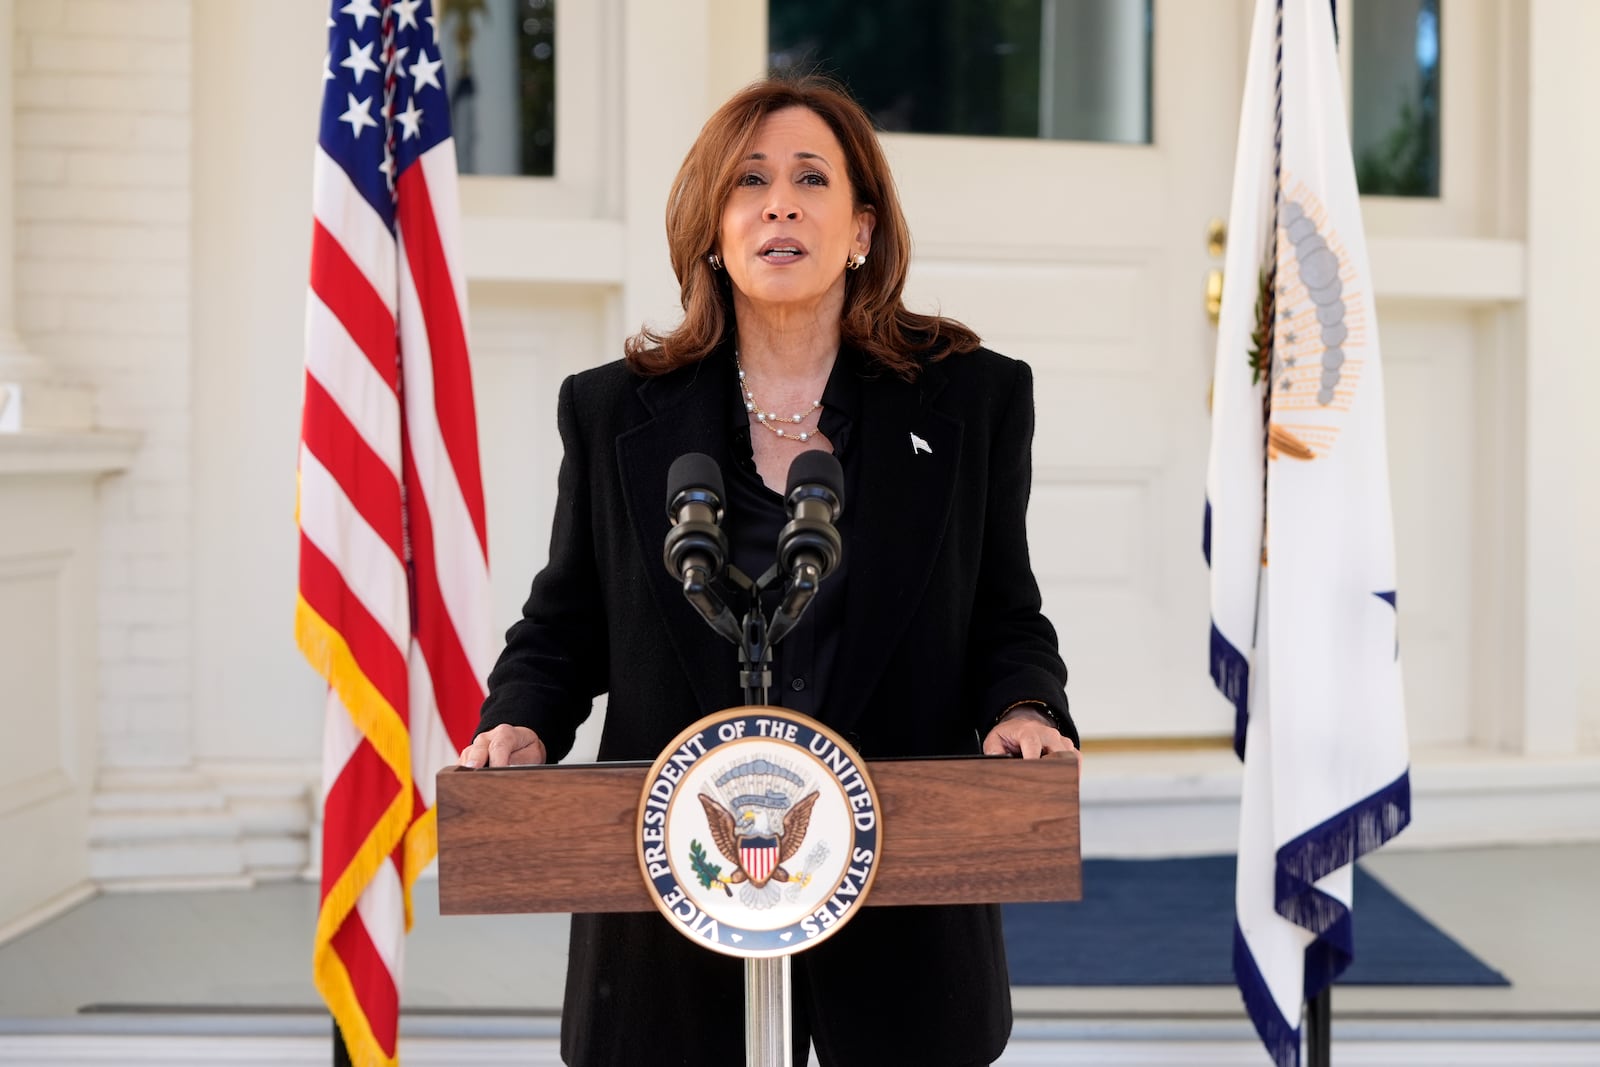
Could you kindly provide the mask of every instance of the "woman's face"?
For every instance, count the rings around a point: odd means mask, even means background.
[[[774,112],[763,119],[722,214],[718,251],[736,291],[752,303],[803,306],[835,294],[842,305],[846,257],[868,251],[874,217],[871,209],[856,210],[843,152],[829,125],[811,109],[797,106]]]

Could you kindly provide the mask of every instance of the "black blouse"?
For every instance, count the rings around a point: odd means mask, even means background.
[[[775,562],[778,533],[789,520],[783,495],[764,484],[754,462],[750,423],[741,388],[733,388],[726,416],[731,470],[727,472],[724,527],[729,536],[731,563],[755,581]],[[823,582],[801,620],[772,651],[772,684],[770,702],[828,722],[827,709],[819,706],[837,657],[850,561],[843,553],[837,567]],[[845,479],[839,528],[847,531],[857,480],[859,448],[851,448],[852,429],[859,424],[861,357],[845,348],[837,359],[824,390],[818,426],[840,460]],[[779,576],[763,595],[763,610],[769,619],[783,592],[784,580]],[[732,358],[726,360],[726,374],[736,374]]]

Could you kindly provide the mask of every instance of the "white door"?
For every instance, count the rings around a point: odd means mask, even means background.
[[[1248,4],[1157,0],[1153,10],[1151,142],[1146,145],[889,135],[885,138],[916,244],[907,300],[918,310],[938,309],[975,327],[989,347],[1030,362],[1036,378],[1037,422],[1030,541],[1047,613],[1057,627],[1068,668],[1073,713],[1086,737],[1162,737],[1230,734],[1231,712],[1209,683],[1207,583],[1201,545],[1208,424],[1207,398],[1215,335],[1204,306],[1209,220],[1227,212],[1247,30]]]

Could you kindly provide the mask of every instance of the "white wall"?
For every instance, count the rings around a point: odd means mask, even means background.
[[[1469,745],[1474,739],[1469,671],[1474,603],[1472,560],[1475,467],[1471,445],[1477,359],[1486,354],[1473,308],[1380,299],[1377,308],[1384,366],[1399,596],[1404,609],[1403,648],[1407,720],[1413,746]]]
[[[294,508],[304,341],[304,313],[311,231],[311,165],[322,90],[317,76],[326,46],[326,3],[316,0],[270,4],[204,3],[195,5],[193,258],[194,408],[194,510],[195,654],[192,660],[194,751],[199,760],[314,764],[320,749],[323,686],[301,657],[292,638],[298,543]],[[249,55],[275,57],[273,77],[242,71],[240,49],[217,43],[250,41]]]
[[[100,755],[103,766],[182,766],[191,756],[191,598],[190,375],[190,5],[184,0],[20,0],[15,8],[17,326],[29,345],[57,371],[97,387],[99,426],[140,431],[144,442],[128,474],[103,486],[100,546]]]

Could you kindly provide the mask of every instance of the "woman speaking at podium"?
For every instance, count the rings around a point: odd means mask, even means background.
[[[1075,745],[1054,629],[1044,617],[1025,538],[1034,413],[1029,367],[982,348],[975,333],[954,320],[910,312],[901,301],[912,245],[886,160],[866,113],[835,84],[811,78],[756,82],[712,115],[683,162],[667,202],[666,225],[685,318],[677,328],[633,336],[623,360],[569,377],[560,390],[558,416],[564,447],[550,553],[490,678],[477,739],[460,756],[465,767],[561,760],[598,694],[609,694],[599,759],[651,760],[690,722],[742,701],[734,649],[706,625],[661,563],[666,475],[673,458],[695,451],[713,456],[724,473],[730,562],[753,577],[773,563],[789,464],[804,450],[831,450],[843,467],[842,558],[793,632],[774,649],[772,701],[816,717],[852,742],[865,758],[1008,752],[1026,757]],[[868,907],[835,937],[793,958],[794,1062],[804,1063],[809,1038],[824,1065],[990,1064],[1004,1049],[1013,1020],[998,908],[994,906]],[[574,915],[560,1043],[573,1067],[647,1063],[709,1065],[743,1057],[743,963],[692,944],[657,914]],[[1023,821],[994,811],[997,835]]]

